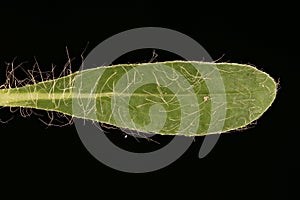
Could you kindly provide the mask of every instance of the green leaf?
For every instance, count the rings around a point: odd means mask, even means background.
[[[0,106],[21,107],[33,108],[59,112],[75,117],[92,120],[134,130],[161,134],[193,136],[224,132],[244,127],[258,118],[270,107],[276,96],[276,82],[267,74],[249,65],[230,63],[209,63],[192,61],[172,61],[168,62],[133,64],[124,64],[83,70],[64,77],[18,88],[13,88],[0,90]]]

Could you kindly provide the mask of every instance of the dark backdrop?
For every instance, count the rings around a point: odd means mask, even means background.
[[[268,73],[280,83],[278,95],[273,105],[257,122],[253,127],[243,131],[223,134],[212,152],[202,160],[197,156],[203,138],[197,138],[187,152],[179,159],[167,167],[151,173],[135,174],[120,172],[105,166],[90,155],[82,144],[73,125],[62,127],[49,127],[41,122],[38,115],[24,118],[17,112],[11,114],[9,109],[2,109],[0,119],[5,120],[14,117],[11,121],[0,125],[1,141],[1,169],[0,173],[1,191],[9,195],[37,195],[40,191],[44,196],[58,194],[87,196],[93,194],[100,198],[104,195],[134,198],[150,197],[155,198],[164,196],[175,197],[181,194],[185,198],[193,197],[202,199],[206,196],[239,199],[264,197],[268,199],[278,198],[283,199],[297,186],[290,183],[298,178],[297,153],[297,141],[294,137],[297,133],[297,95],[297,90],[293,90],[297,85],[297,36],[295,32],[296,16],[292,11],[284,13],[293,7],[262,8],[258,5],[248,10],[244,5],[229,16],[230,11],[225,9],[221,11],[191,4],[185,5],[164,6],[159,3],[138,1],[133,4],[123,3],[119,4],[109,3],[97,6],[86,2],[63,4],[53,1],[35,4],[19,3],[15,1],[0,3],[0,69],[1,85],[5,79],[5,62],[10,62],[15,59],[14,63],[26,62],[22,66],[29,69],[35,62],[35,58],[43,70],[50,70],[53,63],[59,68],[67,62],[66,47],[69,51],[70,57],[74,58],[73,65],[74,70],[78,69],[81,62],[80,56],[85,49],[85,55],[104,39],[128,29],[146,26],[155,26],[169,28],[179,31],[198,41],[214,59],[226,62],[249,63]],[[156,144],[145,141],[137,142],[131,139],[124,139],[124,135],[115,129],[111,139],[123,146],[136,145],[135,151],[142,151],[147,148],[157,148]],[[115,62],[146,62],[151,59],[153,50],[149,49],[124,56]],[[167,52],[160,51],[156,60],[161,61],[170,59],[176,59],[176,55],[172,55]],[[34,111],[41,115],[45,112]]]

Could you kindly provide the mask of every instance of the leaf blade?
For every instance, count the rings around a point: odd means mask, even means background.
[[[4,106],[25,107],[56,111],[76,117],[93,120],[118,126],[124,128],[135,129],[141,131],[162,134],[194,136],[212,134],[214,125],[222,122],[223,126],[220,132],[225,132],[243,127],[256,120],[269,108],[276,96],[276,82],[267,74],[251,66],[231,63],[211,63],[180,61],[170,61],[172,62],[137,64],[130,64],[102,67],[80,71],[65,77],[28,86],[4,90],[0,90],[0,105]],[[214,66],[220,76],[213,76],[214,70],[209,73],[202,73],[196,69],[195,65],[203,71]],[[222,106],[225,110],[225,116],[216,116]],[[223,86],[218,85],[221,78]],[[224,95],[227,102],[217,102],[224,100]]]

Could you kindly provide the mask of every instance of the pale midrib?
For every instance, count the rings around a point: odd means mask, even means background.
[[[118,96],[131,97],[135,96],[140,97],[174,97],[174,94],[169,93],[163,94],[156,94],[134,93],[122,93],[110,92],[93,94],[87,93],[49,93],[51,94],[45,93],[38,93],[34,92],[26,93],[11,93],[7,92],[9,93],[4,93],[0,94],[0,106],[3,105],[9,105],[9,103],[24,101],[29,101],[48,100],[52,100],[59,99],[57,100],[66,99],[76,98],[85,99],[89,99],[94,98],[92,99],[103,97],[108,97],[110,98],[114,96]],[[175,96],[180,97],[188,97],[196,95],[202,95],[206,96],[219,95],[216,93],[211,94],[205,93],[186,93],[182,94],[175,94]],[[220,93],[220,95],[224,95],[224,93]],[[251,91],[254,92],[256,91]]]
[[[1,106],[1,102],[14,102],[30,100],[47,100],[60,99],[79,98],[83,99],[104,97],[121,96],[131,96],[150,97],[159,97],[163,96],[168,97],[172,97],[175,95],[170,93],[166,94],[154,94],[134,93],[116,93],[112,92],[104,93],[91,94],[85,93],[53,93],[49,94],[45,93],[34,93],[30,92],[32,93],[23,93],[19,94],[9,93],[1,94],[0,99],[0,104]],[[184,94],[176,94],[176,96],[189,96],[196,95],[193,93],[188,93]]]

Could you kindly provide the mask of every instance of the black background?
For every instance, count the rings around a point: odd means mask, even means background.
[[[52,64],[62,66],[67,62],[66,47],[74,61],[73,66],[76,71],[81,62],[80,56],[85,49],[85,55],[103,40],[122,31],[137,27],[154,26],[169,28],[179,31],[191,37],[200,43],[214,59],[226,62],[249,63],[268,73],[280,83],[278,95],[273,105],[257,122],[255,126],[241,132],[233,132],[221,135],[220,139],[211,153],[203,159],[199,159],[197,155],[203,138],[197,138],[188,151],[174,163],[158,171],[142,174],[133,174],[116,171],[100,163],[90,155],[80,141],[74,126],[58,127],[49,127],[39,121],[37,116],[22,118],[18,112],[11,114],[8,109],[2,109],[0,119],[14,118],[11,122],[0,124],[1,142],[1,169],[0,173],[1,191],[11,196],[20,195],[47,195],[88,196],[94,194],[98,197],[122,195],[122,197],[138,198],[149,197],[156,198],[164,196],[175,197],[181,195],[185,198],[204,198],[204,196],[239,199],[252,198],[285,199],[297,186],[291,182],[298,179],[297,152],[297,141],[294,137],[297,133],[297,116],[291,115],[297,110],[296,82],[298,55],[297,51],[296,14],[291,10],[292,6],[283,6],[262,8],[258,4],[248,9],[246,4],[235,10],[208,8],[191,4],[187,6],[178,4],[173,7],[164,6],[159,3],[138,1],[133,4],[106,3],[99,6],[85,2],[64,4],[53,1],[32,4],[9,1],[0,4],[0,70],[1,84],[5,82],[5,62],[10,62],[16,57],[14,63],[19,64],[25,61],[24,68],[29,68],[35,63],[34,56],[42,69],[50,69]],[[148,62],[152,56],[152,49],[125,55],[116,62]],[[145,145],[152,147],[156,145],[148,141],[136,142],[130,138],[125,139],[122,133],[114,131],[117,136],[112,136],[116,142],[126,146],[137,145],[136,152]],[[156,61],[176,59],[176,56],[160,51]]]

